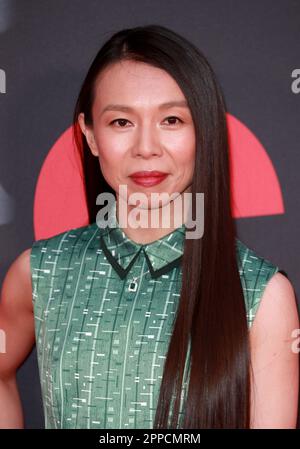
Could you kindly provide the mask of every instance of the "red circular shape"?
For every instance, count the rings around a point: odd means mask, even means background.
[[[73,128],[69,127],[56,141],[45,159],[38,178],[34,201],[34,230],[36,239],[47,238],[73,228],[88,225],[88,212],[85,198],[80,159],[74,144],[73,133]],[[227,114],[228,131],[230,146],[230,164],[232,171],[231,176],[232,198],[232,213],[235,218],[280,214],[284,213],[282,194],[277,176],[271,161],[265,149],[254,134],[240,121],[231,115]]]

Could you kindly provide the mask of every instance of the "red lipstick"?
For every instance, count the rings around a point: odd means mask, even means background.
[[[160,172],[161,171],[156,171],[152,170],[154,171],[143,171],[135,172],[130,175],[130,177],[136,184],[141,185],[145,187],[150,187],[158,184],[164,180],[168,175],[168,173]]]

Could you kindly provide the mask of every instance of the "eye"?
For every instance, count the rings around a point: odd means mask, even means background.
[[[177,119],[181,124],[182,122],[182,120],[175,116],[170,116],[168,117],[164,120],[168,120],[170,122],[167,124],[171,125],[175,125],[179,123],[177,121],[176,123]]]
[[[111,123],[110,121],[110,125],[112,125],[116,123],[120,123],[118,124],[121,125],[116,127],[122,127],[124,128],[127,122],[129,123],[130,122],[126,119],[122,118],[117,118],[119,119],[114,119]]]

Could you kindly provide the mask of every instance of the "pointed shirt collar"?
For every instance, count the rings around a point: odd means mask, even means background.
[[[105,255],[112,266],[117,272],[122,279],[124,279],[141,251],[143,251],[146,258],[151,276],[155,278],[169,271],[176,266],[179,266],[183,255],[185,235],[185,224],[163,237],[153,242],[146,244],[139,244],[130,239],[119,226],[116,215],[116,201],[114,203],[108,226],[104,229],[100,236],[100,243]]]

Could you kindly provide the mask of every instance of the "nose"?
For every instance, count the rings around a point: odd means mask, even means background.
[[[141,157],[147,159],[154,157],[160,157],[163,152],[159,136],[159,130],[156,129],[154,124],[149,123],[141,124],[137,131],[136,135],[136,139],[132,148],[132,153],[134,157]]]

